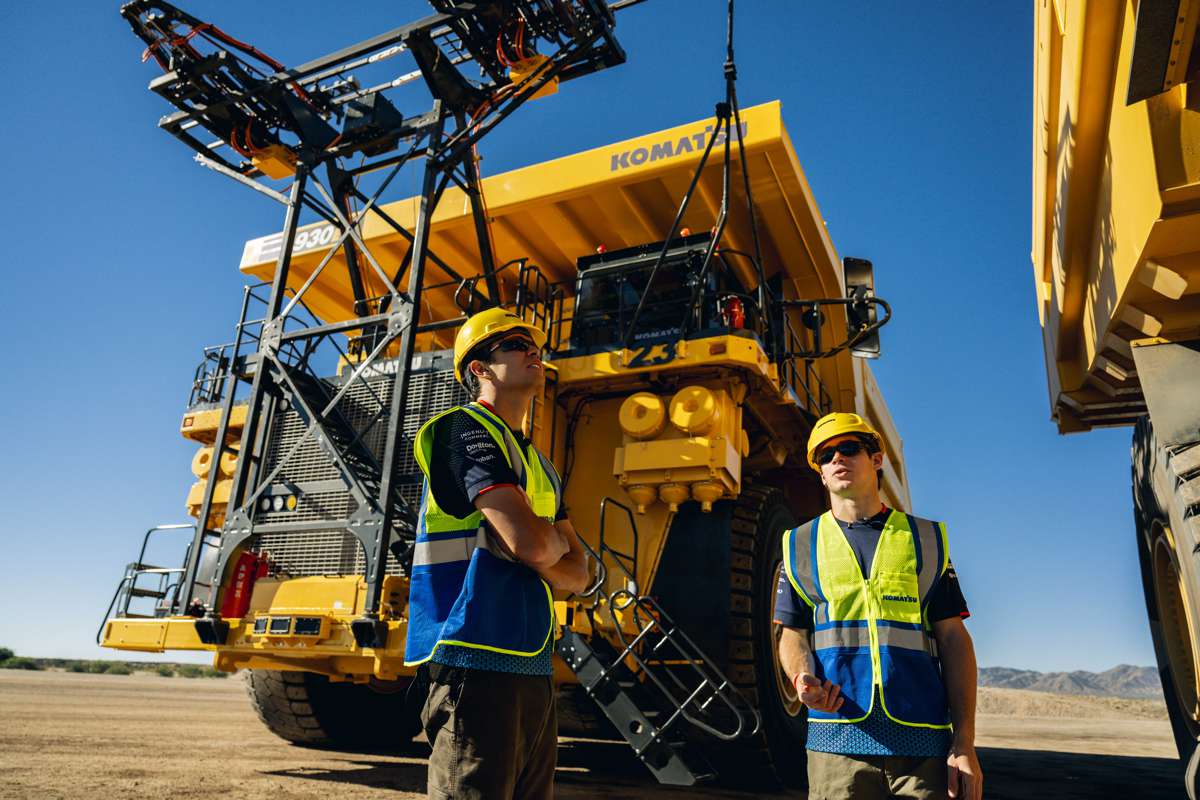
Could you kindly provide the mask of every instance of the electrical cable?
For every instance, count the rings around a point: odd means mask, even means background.
[[[699,270],[699,280],[692,295],[687,314],[682,324],[686,332],[692,311],[698,300],[698,293],[713,257],[717,250],[728,219],[731,169],[731,117],[738,115],[735,85],[737,74],[733,45],[734,1],[727,0],[727,19],[726,54],[722,69],[725,81],[725,100],[716,105],[715,114],[717,120],[673,222],[651,271],[623,339],[623,347],[629,350],[648,296],[660,269],[665,262],[671,244],[690,205],[701,176],[718,136],[724,134],[723,149],[722,194],[710,242]],[[740,160],[745,178],[744,189],[751,212],[751,224],[755,225],[752,208],[753,204],[739,123],[737,140]],[[755,261],[755,271],[761,288],[765,282],[761,258]],[[755,239],[757,244],[757,231],[755,227]]]

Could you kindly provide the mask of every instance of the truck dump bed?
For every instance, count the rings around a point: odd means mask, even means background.
[[[1039,2],[1036,17],[1033,179],[1033,263],[1039,314],[1043,330],[1052,414],[1061,432],[1086,430],[1092,427],[1130,424],[1146,411],[1146,401],[1133,359],[1131,342],[1148,337],[1195,338],[1200,328],[1200,115],[1197,86],[1167,75],[1167,90],[1128,105],[1131,89],[1147,71],[1134,58],[1139,14],[1150,20],[1153,4],[1143,3],[1136,15],[1132,3],[1084,2]],[[1196,25],[1194,3],[1190,20],[1180,16],[1173,44],[1184,54],[1191,49]],[[1177,54],[1171,65],[1188,63]]]
[[[485,178],[482,183],[489,213],[496,264],[527,258],[563,290],[568,310],[573,298],[577,260],[603,248],[610,251],[663,240],[691,179],[715,120],[707,119]],[[783,295],[794,298],[839,297],[845,292],[841,265],[782,121],[778,101],[743,110],[742,123],[766,276],[783,275]],[[901,457],[902,445],[867,363],[844,352],[812,363],[808,370],[815,411],[823,404],[839,410],[854,410],[872,419],[886,437],[891,458],[885,468],[885,493],[896,503],[907,508],[908,494]],[[454,274],[430,262],[423,294],[423,320],[454,319],[463,313],[454,300],[460,280],[481,274],[469,201],[459,188],[447,188],[433,218],[430,249]],[[337,250],[304,296],[314,315],[329,323],[350,319],[353,297],[342,250]],[[334,226],[323,222],[302,227],[298,235],[287,283],[294,291],[309,279],[338,240]],[[721,198],[721,165],[714,157],[699,180],[697,195],[682,223],[694,232],[713,227]],[[373,213],[363,221],[364,239],[373,252],[400,264],[410,242]],[[245,274],[269,281],[280,250],[282,233],[247,241],[240,266]],[[726,252],[753,252],[752,233],[744,208],[733,206],[725,233]],[[416,198],[383,204],[382,211],[411,231],[417,215]],[[417,349],[436,350],[452,346],[454,328],[421,336]],[[845,315],[836,309],[825,319],[827,342],[844,339]],[[745,286],[757,284],[749,258],[729,259]],[[515,268],[500,273],[504,297],[511,299],[517,290]]]

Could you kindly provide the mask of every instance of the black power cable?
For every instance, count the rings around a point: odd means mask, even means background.
[[[749,178],[736,89],[737,70],[734,55],[734,0],[727,0],[727,17],[726,53],[722,68],[725,81],[725,96],[723,101],[716,104],[715,113],[717,120],[686,192],[648,278],[623,340],[622,348],[629,349],[636,331],[638,322],[659,270],[665,261],[671,242],[676,236],[712,150],[720,136],[724,134],[722,196],[711,238],[702,261],[687,312],[689,318],[697,302],[707,271],[718,246],[728,218],[731,174],[731,127],[735,128],[739,162],[743,175],[743,183],[753,240],[754,254],[751,259],[758,282],[757,295],[759,307],[765,309],[769,300],[761,256],[760,240]]]

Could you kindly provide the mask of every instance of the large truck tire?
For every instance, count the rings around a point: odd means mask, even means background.
[[[356,752],[392,751],[401,749],[420,732],[419,703],[409,696],[408,681],[376,682],[365,684],[346,682],[332,682],[325,676],[309,672],[289,671],[250,670],[247,677],[246,687],[254,708],[262,722],[277,736],[300,746]]]
[[[560,735],[584,738],[621,740],[621,736],[597,705],[587,694],[583,687],[577,684],[569,684],[559,687],[556,697],[556,713]]]
[[[1197,550],[1200,545],[1200,443],[1168,448],[1158,444],[1149,417],[1143,417],[1135,427],[1131,451],[1134,510],[1139,554],[1148,618],[1166,703],[1179,754],[1187,766],[1187,789],[1190,800],[1200,800],[1196,761],[1200,758],[1197,742],[1200,737],[1200,668],[1196,651],[1200,642],[1200,571]]]
[[[782,567],[782,533],[798,524],[779,491],[766,487],[744,486],[732,512],[731,535],[730,628],[727,675],[745,697],[760,711],[761,727],[755,736],[714,748],[711,757],[721,780],[746,788],[769,789],[781,786],[805,787],[807,714],[778,663],[777,646],[781,627],[772,624],[777,583]]]

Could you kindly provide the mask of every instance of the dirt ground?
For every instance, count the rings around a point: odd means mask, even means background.
[[[366,756],[313,751],[291,746],[267,732],[252,712],[241,679],[194,679],[0,670],[0,798],[247,798],[251,800],[284,800],[351,795],[362,800],[422,798],[426,772],[423,745],[406,756]],[[985,774],[985,798],[1016,800],[1107,798],[1158,800],[1183,797],[1180,768],[1161,705],[1142,701],[1106,701],[987,689],[981,693],[978,745]],[[623,744],[565,739],[560,745],[556,795],[567,800],[582,798],[749,798],[750,794],[715,788],[685,789],[658,787]],[[804,798],[804,793],[790,792],[779,797]]]

